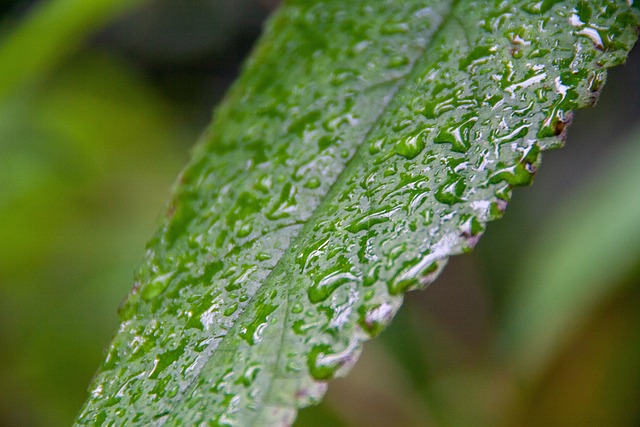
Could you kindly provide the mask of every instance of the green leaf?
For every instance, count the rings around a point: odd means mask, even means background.
[[[381,332],[401,305],[404,292],[430,284],[449,257],[472,249],[488,221],[500,217],[514,186],[530,183],[544,149],[560,146],[572,109],[592,104],[605,79],[605,68],[622,62],[637,37],[638,13],[624,1],[530,1],[492,2],[424,0],[367,2],[353,1],[290,1],[272,18],[263,37],[183,174],[160,230],[152,240],[132,292],[121,308],[122,324],[93,383],[90,398],[78,418],[78,425],[288,425],[299,408],[319,402],[330,378],[345,374],[357,359],[362,342]]]

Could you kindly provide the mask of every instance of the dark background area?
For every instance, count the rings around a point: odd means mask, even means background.
[[[154,230],[155,219],[168,199],[172,182],[189,157],[189,151],[209,121],[214,107],[235,77],[276,1],[244,0],[155,0],[108,19],[71,31],[63,41],[72,48],[53,50],[42,62],[20,73],[25,79],[10,80],[10,70],[28,67],[30,52],[44,52],[47,33],[39,22],[46,4],[73,5],[77,0],[44,1],[0,1],[0,426],[69,426],[85,397],[87,386],[117,325],[116,308],[132,286],[132,272],[144,253],[144,244]],[[579,426],[602,425],[631,426],[640,424],[640,220],[640,167],[640,51],[636,47],[626,65],[613,69],[596,109],[578,110],[565,148],[547,153],[533,187],[517,189],[503,220],[491,224],[473,254],[452,258],[439,279],[426,291],[408,293],[404,308],[382,336],[366,345],[360,362],[347,378],[334,381],[322,405],[301,411],[297,426]],[[24,34],[19,55],[7,54],[21,30]],[[72,25],[62,20],[55,22],[56,35]]]

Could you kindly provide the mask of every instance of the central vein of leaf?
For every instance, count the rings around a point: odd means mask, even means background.
[[[418,65],[422,63],[429,48],[447,22],[454,16],[460,2],[459,0],[453,0],[449,5],[447,13],[442,16],[437,28],[423,46],[424,52],[422,56],[415,59],[404,79],[398,80],[391,90],[392,95],[388,97],[387,101],[376,119],[363,136],[356,151],[327,193],[323,200],[306,223],[297,234],[293,241],[264,282],[259,291],[255,293],[250,302],[238,317],[233,328],[220,340],[215,340],[209,345],[213,347],[207,351],[211,355],[206,363],[201,365],[194,374],[190,385],[185,391],[180,398],[174,401],[173,408],[178,407],[193,391],[202,372],[209,363],[213,363],[215,356],[215,348],[223,345],[229,336],[239,333],[238,329],[251,314],[249,307],[253,307],[255,301],[265,294],[275,283],[274,279],[288,276],[287,270],[290,262],[295,260],[297,249],[306,231],[314,225],[314,221],[317,212],[321,212],[326,206],[330,200],[338,195],[345,178],[351,169],[356,167],[360,154],[366,147],[366,142],[382,117],[387,113],[390,106],[394,101],[396,94],[404,88],[407,81],[416,72]],[[289,294],[294,283],[290,282],[283,288],[286,293],[284,297],[287,302],[285,309],[285,316],[282,322],[282,333],[277,348],[277,362],[273,368],[275,372],[281,359],[283,345],[286,338],[287,326],[289,311]],[[262,396],[262,402],[268,401],[273,392],[274,381],[272,376],[269,385],[265,390]],[[260,417],[260,411],[265,409],[262,405],[250,425],[254,426]]]

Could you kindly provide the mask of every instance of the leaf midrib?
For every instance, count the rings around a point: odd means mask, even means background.
[[[177,406],[185,401],[192,393],[202,372],[215,356],[215,349],[223,345],[229,336],[233,336],[242,322],[251,313],[247,309],[253,306],[254,302],[268,290],[272,278],[284,270],[284,277],[288,276],[286,269],[294,250],[303,239],[306,232],[312,225],[314,218],[321,212],[325,210],[325,206],[338,190],[349,171],[355,167],[362,151],[367,147],[365,143],[379,124],[380,119],[388,112],[399,92],[405,87],[418,66],[429,52],[428,48],[432,45],[451,18],[455,16],[460,0],[451,0],[448,12],[442,15],[436,29],[422,47],[422,54],[416,57],[409,70],[403,77],[399,78],[386,103],[364,134],[353,155],[346,163],[344,167],[312,213],[298,232],[292,238],[289,245],[257,291],[250,299],[236,319],[235,323],[221,340],[212,342],[209,346],[208,350],[215,346],[206,362],[201,365],[186,389],[179,399],[175,400],[167,412],[173,414]],[[286,326],[289,319],[289,312],[288,308],[290,296],[291,285],[284,288],[286,300],[282,331],[278,345],[278,352],[273,370],[277,372],[282,354],[282,349],[286,336]],[[268,387],[262,398],[262,401],[248,427],[254,427],[262,414],[265,404],[271,395],[275,381],[272,375]],[[158,426],[163,426],[170,418],[165,418]],[[297,408],[294,402],[290,407]]]

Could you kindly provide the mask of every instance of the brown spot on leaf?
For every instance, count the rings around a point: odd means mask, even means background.
[[[565,141],[567,136],[567,130],[571,123],[573,119],[573,112],[569,111],[565,116],[563,120],[558,120],[554,125],[554,131],[557,136],[563,141]]]

